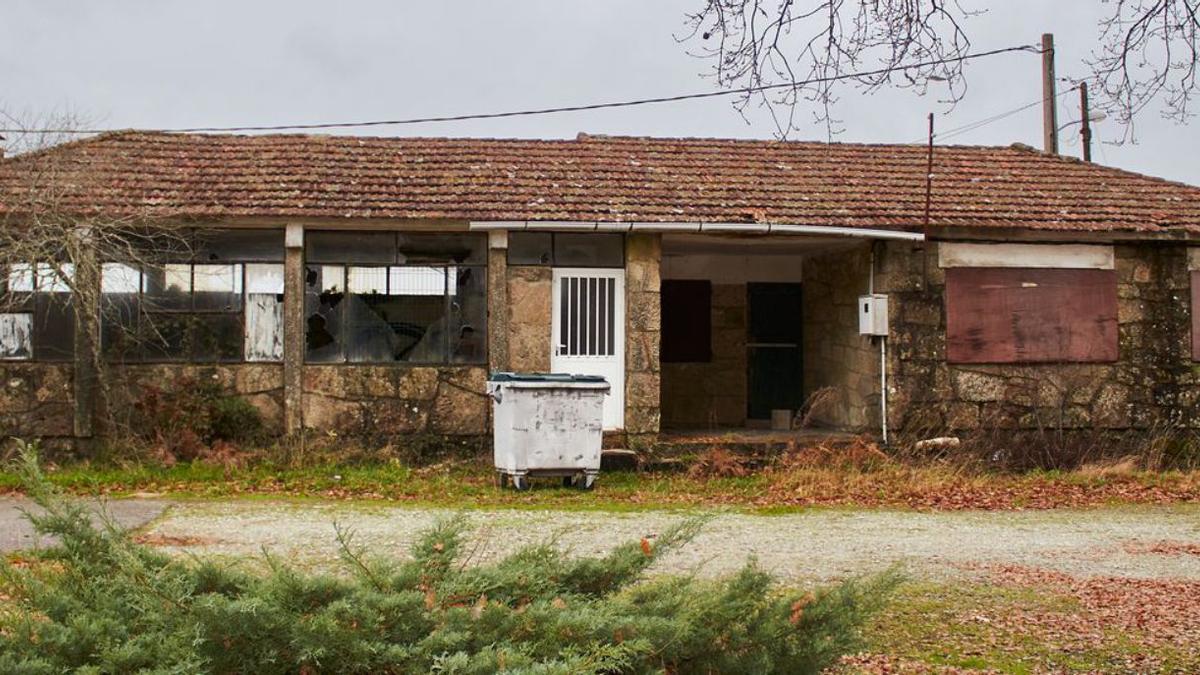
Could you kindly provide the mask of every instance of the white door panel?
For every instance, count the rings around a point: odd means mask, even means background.
[[[610,394],[605,398],[603,414],[605,430],[620,429],[624,427],[624,357],[625,325],[624,270],[555,268],[553,272],[552,355],[551,365],[554,372],[604,376],[611,386]]]

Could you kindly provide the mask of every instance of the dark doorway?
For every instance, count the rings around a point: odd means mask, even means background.
[[[747,285],[748,299],[748,418],[754,420],[770,419],[772,409],[799,409],[803,403],[801,286],[797,283],[751,283]]]

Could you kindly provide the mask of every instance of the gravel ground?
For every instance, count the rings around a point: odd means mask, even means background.
[[[655,571],[717,576],[733,572],[753,556],[768,570],[788,580],[827,580],[876,571],[900,562],[909,575],[936,579],[977,573],[970,570],[981,565],[1020,565],[1054,570],[1077,577],[1110,576],[1135,579],[1200,579],[1200,506],[1187,506],[1048,511],[923,513],[868,510],[816,510],[797,514],[765,516],[718,513],[692,544],[656,563]],[[338,559],[334,522],[354,530],[355,542],[381,554],[405,554],[414,535],[437,519],[455,514],[448,510],[352,504],[228,501],[177,503],[144,531],[143,540],[174,551],[237,557],[259,555],[262,549],[306,567],[326,567]],[[663,512],[616,513],[500,510],[465,512],[472,529],[470,546],[475,561],[494,558],[525,544],[553,540],[575,554],[596,554],[620,542],[652,536],[685,516]],[[1160,541],[1181,544],[1179,552],[1147,552]]]

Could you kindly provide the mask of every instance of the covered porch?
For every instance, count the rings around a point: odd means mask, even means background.
[[[880,339],[859,334],[859,297],[873,291],[881,250],[872,240],[858,237],[665,234],[662,239],[662,328],[660,404],[663,441],[696,444],[723,436],[726,444],[742,442],[756,446],[811,444],[841,433],[880,431]]]

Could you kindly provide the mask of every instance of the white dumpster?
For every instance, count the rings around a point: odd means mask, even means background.
[[[590,490],[600,470],[602,435],[602,405],[611,387],[603,377],[559,374],[522,374],[502,372],[492,374],[488,382],[488,390],[494,401],[493,428],[494,461],[500,487],[510,483],[518,490],[528,489],[530,476],[561,476],[564,484]]]

